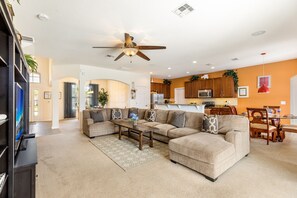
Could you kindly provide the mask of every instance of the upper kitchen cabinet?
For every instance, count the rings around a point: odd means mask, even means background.
[[[151,92],[155,92],[160,94],[164,94],[164,98],[166,99],[170,99],[170,85],[165,84],[161,83],[157,83],[151,82]]]
[[[221,98],[231,98],[236,97],[235,92],[234,81],[232,77],[222,77],[221,80]]]
[[[221,82],[222,82],[221,78],[217,78],[213,79],[213,98],[220,98],[222,94]]]
[[[185,88],[185,98],[192,98],[192,91],[193,87],[192,89],[193,83],[191,82],[185,82],[185,86],[184,84]]]

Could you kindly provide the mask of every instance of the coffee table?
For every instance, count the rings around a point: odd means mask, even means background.
[[[141,124],[133,125],[133,122],[129,120],[114,120],[112,121],[115,125],[119,126],[119,140],[121,140],[122,132],[122,127],[128,128],[128,137],[130,137],[130,132],[138,134],[138,139],[135,139],[139,141],[139,150],[142,150],[143,146],[143,142],[144,134],[147,133],[149,134],[149,146],[152,147],[153,147],[153,133],[159,130],[158,128],[147,126],[143,124]]]

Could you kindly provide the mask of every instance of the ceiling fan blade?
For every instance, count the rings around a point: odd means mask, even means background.
[[[144,54],[140,51],[139,51],[135,54],[137,55],[144,59],[148,61],[150,61],[150,59]]]
[[[125,53],[123,52],[113,61],[116,61],[121,58],[121,57],[125,55]]]
[[[155,50],[162,49],[166,49],[166,46],[138,46],[138,49],[141,50]]]
[[[92,48],[123,48],[121,47],[101,47],[95,46]]]

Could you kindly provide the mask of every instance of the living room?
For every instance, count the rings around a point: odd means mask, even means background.
[[[1,161],[0,176],[0,197],[211,197],[292,197],[296,194],[297,170],[296,151],[297,135],[297,27],[294,22],[297,18],[297,2],[290,0],[237,1],[233,0],[221,1],[134,1],[129,2],[113,1],[91,1],[87,2],[19,0],[1,1],[0,38],[1,42],[0,55],[0,107],[0,157]]]

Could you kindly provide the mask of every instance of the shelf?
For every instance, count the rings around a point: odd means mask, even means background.
[[[21,72],[19,68],[15,65],[14,69],[15,67],[15,81],[18,82],[27,82],[27,81]]]
[[[7,64],[5,60],[4,61],[3,57],[0,56],[0,66],[7,66]]]
[[[5,177],[5,178],[1,184],[0,185],[0,196],[1,194],[3,189],[6,183],[8,177],[7,173]]]
[[[0,146],[0,159],[2,156],[8,148],[8,146]]]
[[[4,119],[6,120],[0,120],[0,126],[8,121],[8,119]]]

